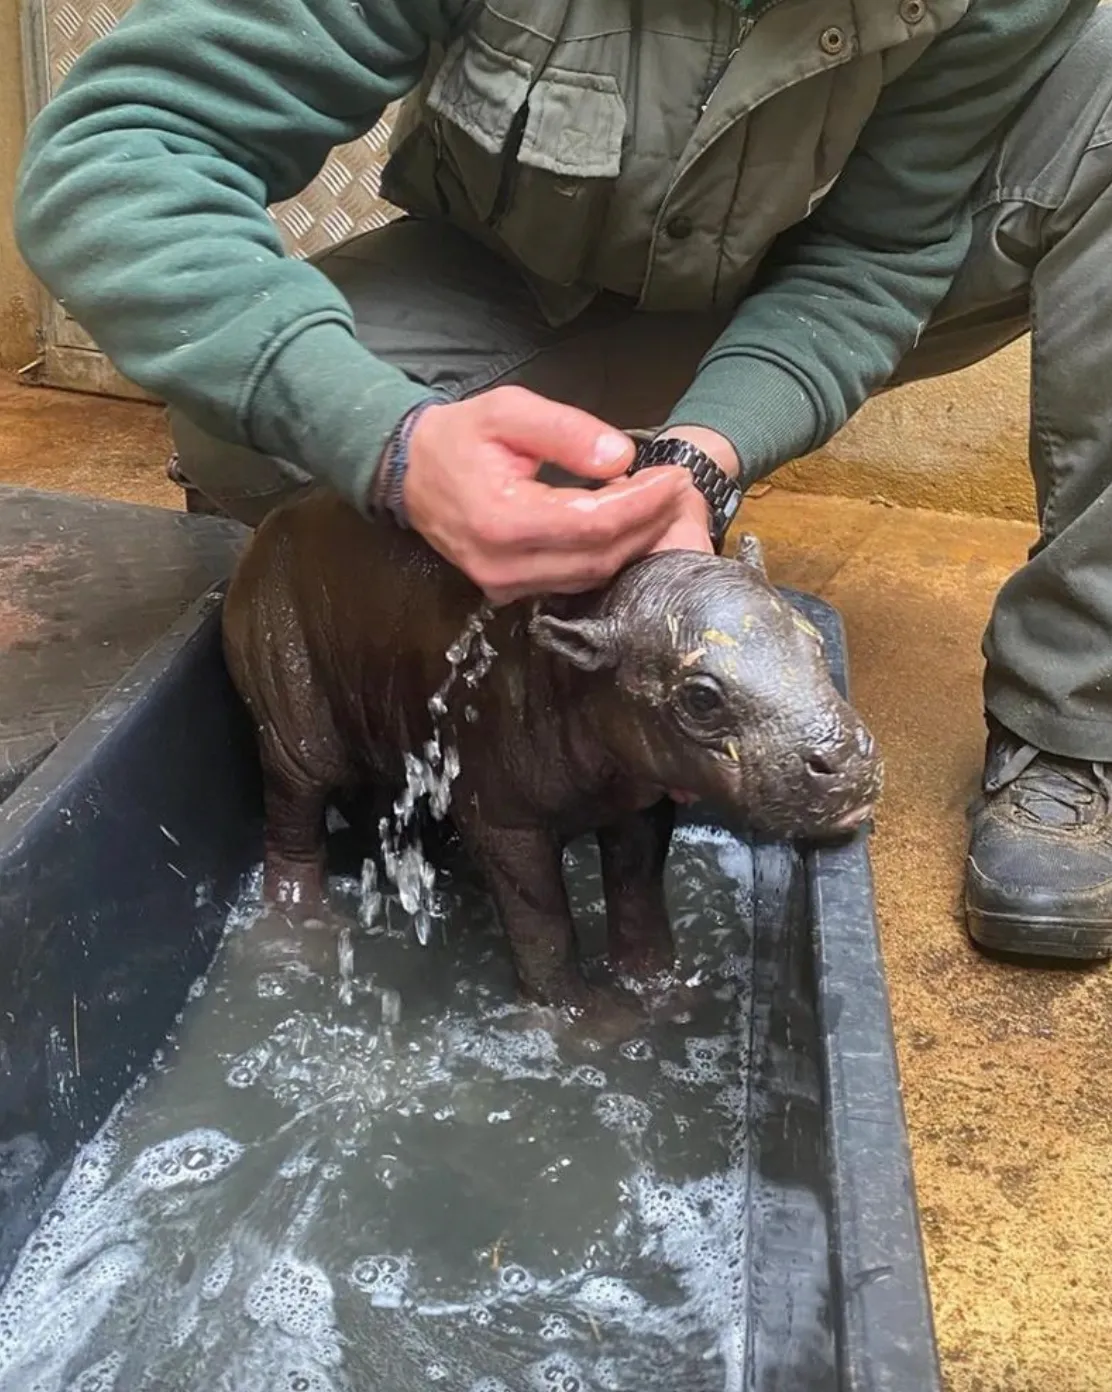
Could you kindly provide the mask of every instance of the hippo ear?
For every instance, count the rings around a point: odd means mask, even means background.
[[[549,614],[538,614],[530,621],[529,632],[534,642],[584,671],[595,671],[616,666],[618,661],[618,644],[614,625],[611,620],[595,618],[564,620]]]
[[[766,567],[762,545],[756,536],[748,533],[741,533],[738,537],[736,545],[735,559],[756,568],[762,575],[767,575]]]

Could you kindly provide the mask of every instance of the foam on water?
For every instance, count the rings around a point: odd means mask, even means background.
[[[352,1392],[372,1385],[398,1392],[441,1387],[468,1392],[580,1392],[683,1387],[684,1392],[740,1391],[747,1311],[748,1100],[749,860],[729,838],[684,832],[672,848],[668,892],[686,973],[700,972],[709,984],[688,1025],[652,1025],[625,1043],[598,1047],[572,1033],[553,1034],[515,1000],[507,948],[482,895],[456,896],[449,939],[422,950],[404,919],[379,912],[370,928],[357,916],[364,881],[335,886],[352,913],[344,931],[297,929],[246,900],[236,907],[216,963],[185,1011],[175,1044],[86,1147],[0,1296],[0,1392]],[[574,905],[589,944],[601,895],[597,854],[578,848],[568,860]]]

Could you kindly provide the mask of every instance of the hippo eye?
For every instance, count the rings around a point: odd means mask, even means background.
[[[694,719],[704,721],[720,713],[725,705],[724,697],[717,684],[706,678],[694,678],[684,683],[680,692],[680,698],[686,712]]]

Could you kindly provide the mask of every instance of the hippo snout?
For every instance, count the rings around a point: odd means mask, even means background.
[[[827,738],[817,743],[815,748],[804,755],[805,762],[819,774],[835,773],[846,764],[858,759],[870,760],[874,757],[876,747],[874,738],[862,724],[855,723],[848,729],[844,726],[839,727],[834,739]]]
[[[872,814],[881,790],[883,772],[874,737],[863,724],[855,720],[845,724],[840,723],[821,738],[805,743],[799,754],[802,767],[803,805],[807,810],[805,819],[816,836],[849,832],[863,824]]]
[[[801,756],[807,776],[819,784],[834,783],[866,774],[876,760],[876,747],[874,738],[864,726],[859,725],[847,731],[842,730],[834,740],[826,739],[802,751]]]

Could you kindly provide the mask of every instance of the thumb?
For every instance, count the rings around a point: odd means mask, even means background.
[[[517,387],[507,387],[490,390],[485,399],[486,423],[490,434],[510,450],[526,457],[537,467],[543,462],[551,462],[580,477],[601,480],[613,479],[625,473],[634,456],[634,443],[630,437],[586,412]]]

